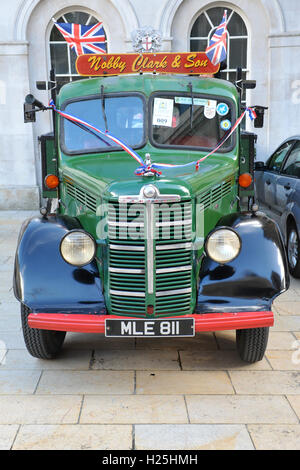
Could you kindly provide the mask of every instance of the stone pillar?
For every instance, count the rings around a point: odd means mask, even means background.
[[[32,124],[24,124],[23,115],[23,106],[25,94],[29,93],[28,66],[28,44],[24,42],[17,42],[0,42],[0,167],[0,209],[4,210],[17,209],[37,209],[39,205],[39,191],[36,181],[36,177],[32,130]]]
[[[270,148],[274,150],[283,140],[294,135],[299,135],[300,111],[300,75],[299,71],[300,45],[300,32],[287,32],[279,34],[273,34],[269,36],[270,46],[270,68],[271,72],[270,89],[270,111],[269,109],[270,121],[269,132]]]

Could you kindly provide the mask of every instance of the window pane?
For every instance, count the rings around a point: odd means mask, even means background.
[[[247,68],[247,39],[235,39],[231,38],[230,41],[230,57],[229,68],[235,68],[239,66],[243,68]]]
[[[197,19],[194,24],[191,33],[191,37],[207,37],[210,31],[211,27],[205,15],[201,14]]]
[[[237,82],[236,81],[236,72],[229,72],[229,81],[231,81],[233,83]],[[243,90],[242,95],[242,101],[245,101],[246,99],[246,90]],[[242,74],[242,79],[245,80],[247,79],[247,72],[243,71]]]
[[[136,96],[127,96],[125,97],[110,97],[105,99],[105,109],[109,130],[112,134],[125,142],[130,146],[135,147],[141,145],[144,139],[144,113],[143,102],[141,98]],[[81,129],[69,121],[64,120],[64,144],[68,151],[83,152],[110,150],[111,149],[121,149],[113,142],[104,136],[100,136],[100,139],[88,132]],[[105,124],[102,109],[102,104],[100,98],[69,103],[65,111],[93,125],[101,130],[105,131]]]
[[[50,41],[56,41],[65,42],[65,40],[64,38],[58,29],[54,24],[53,26],[50,37]],[[61,18],[60,18],[56,21],[59,23],[64,23],[64,20]]]
[[[192,52],[195,51],[205,51],[207,46],[207,40],[192,40],[191,38],[190,45],[190,49]]]
[[[244,22],[240,16],[236,13],[234,12],[228,24],[228,31],[230,34],[230,36],[247,36],[247,31],[246,26]]]
[[[50,44],[51,64],[51,66],[55,68],[56,75],[57,74],[68,74],[69,72],[68,67],[68,63],[67,48],[68,46],[66,42],[65,42],[61,44]]]
[[[88,78],[88,77],[81,76],[79,75],[74,75],[76,76],[72,76],[72,82],[77,81]]]
[[[300,177],[300,142],[298,142],[291,152],[291,153],[286,162],[284,166],[283,173],[287,175],[293,176]]]
[[[215,27],[219,25],[221,23],[223,16],[225,8],[223,7],[217,7],[207,10],[207,13],[208,15]],[[231,10],[227,8],[227,17],[228,19],[230,15],[232,10]]]
[[[189,147],[209,149],[214,148],[230,130],[232,125],[232,111],[229,103],[225,103],[223,98],[217,98],[209,99],[200,95],[194,95],[193,104],[191,96],[179,94],[173,97],[163,95],[154,98],[152,112],[152,138],[156,144],[171,147]],[[233,141],[231,136],[224,146],[223,150],[230,147]],[[221,105],[223,112],[219,111]]]
[[[71,12],[64,15],[68,23],[82,24],[85,25],[90,15],[86,13],[76,11],[78,12]]]
[[[62,86],[65,85],[65,84],[70,82],[70,78],[68,77],[56,77],[57,83],[57,92],[59,92]]]
[[[54,68],[57,75],[77,75],[75,64],[77,58],[76,53],[73,49],[70,49],[68,45],[63,36],[53,24],[53,26],[50,37],[50,47],[51,67]],[[93,25],[99,22],[96,18],[87,13],[75,11],[66,14],[56,19],[57,23],[66,23],[64,22],[72,23]],[[71,80],[69,76],[62,76],[57,78],[58,82],[58,90],[66,83],[70,82]],[[70,65],[68,58],[68,48],[69,48],[70,58]],[[83,77],[78,76],[78,80]],[[75,80],[73,76],[72,81]],[[58,41],[61,44],[57,44]]]
[[[268,168],[273,171],[279,171],[282,163],[294,142],[293,140],[282,145],[273,155],[270,160],[268,164]]]
[[[77,74],[76,68],[75,65],[77,57],[77,55],[75,51],[76,50],[70,49],[70,53],[71,69],[71,73],[73,74]]]

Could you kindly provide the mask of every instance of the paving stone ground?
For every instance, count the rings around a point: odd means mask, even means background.
[[[37,360],[28,354],[23,341],[18,303],[13,296],[12,283],[14,256],[18,233],[22,221],[34,213],[24,212],[0,212],[0,449],[149,449],[285,449],[300,450],[300,281],[292,278],[290,290],[274,302],[275,326],[271,329],[267,352],[263,360],[253,365],[247,365],[238,358],[235,349],[235,333],[230,331],[198,334],[194,339],[142,340],[108,340],[96,334],[68,334],[61,355],[54,361]]]

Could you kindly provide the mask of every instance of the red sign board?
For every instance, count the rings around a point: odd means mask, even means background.
[[[141,54],[137,53],[125,54],[86,54],[78,56],[76,63],[76,68],[79,75],[86,76],[99,76],[112,75],[129,74],[145,72],[150,72],[174,74],[211,75],[219,72],[219,65],[215,66],[209,60],[204,52],[191,52],[189,53],[147,53]]]

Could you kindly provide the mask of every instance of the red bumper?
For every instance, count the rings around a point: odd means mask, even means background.
[[[92,315],[70,314],[31,313],[28,318],[28,325],[32,328],[72,332],[93,333],[105,333],[105,319],[114,319],[112,318],[124,319],[135,318],[133,317],[122,317],[110,315]],[[196,314],[175,317],[173,316],[168,318],[195,318],[195,332],[207,331],[228,330],[244,329],[273,326],[274,322],[273,314],[270,310],[266,312],[252,312],[220,313]]]

